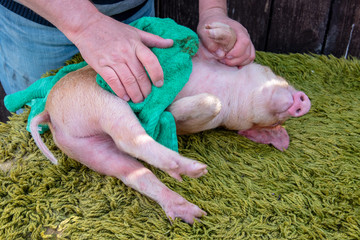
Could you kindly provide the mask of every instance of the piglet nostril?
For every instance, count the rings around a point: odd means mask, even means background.
[[[297,117],[301,116],[305,114],[309,111],[311,105],[310,101],[305,93],[301,92],[297,92],[293,94],[293,99],[294,101],[292,105],[288,110],[288,113],[292,116]]]

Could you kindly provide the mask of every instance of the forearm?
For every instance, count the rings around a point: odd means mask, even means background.
[[[71,40],[80,32],[87,26],[92,19],[96,19],[100,12],[96,8],[90,1],[86,0],[75,0],[77,1],[69,0],[19,0],[19,2],[31,9],[49,21],[67,36]]]
[[[215,13],[220,13],[226,15],[227,15],[227,7],[226,0],[199,0],[199,15],[200,19],[205,13],[210,13],[208,12]]]

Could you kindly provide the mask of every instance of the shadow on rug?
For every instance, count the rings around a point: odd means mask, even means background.
[[[120,180],[100,175],[68,158],[57,149],[48,131],[43,138],[46,144],[59,160],[59,166],[52,165],[39,150],[25,128],[28,112],[12,116],[9,122],[0,125],[0,180],[0,239],[131,239],[259,239],[359,239],[360,225],[360,61],[356,59],[347,60],[324,56],[295,54],[286,55],[258,52],[256,61],[269,66],[278,74],[284,77],[297,89],[305,92],[312,101],[312,108],[308,114],[298,119],[291,119],[284,123],[290,137],[290,146],[287,151],[281,152],[270,146],[253,143],[231,131],[219,129],[192,135],[179,137],[179,150],[181,154],[207,164],[209,173],[199,179],[184,178],[184,182],[178,182],[159,170],[149,167],[167,186],[207,212],[202,221],[191,226],[178,220],[171,224],[158,204],[124,185]]]

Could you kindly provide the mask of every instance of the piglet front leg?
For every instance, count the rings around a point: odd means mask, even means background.
[[[186,134],[193,133],[216,127],[213,122],[214,118],[218,115],[221,109],[221,101],[215,96],[207,93],[203,93],[197,95],[186,97],[179,99],[172,103],[168,109],[173,115],[175,119],[176,123],[177,130],[177,134]]]
[[[234,46],[236,42],[236,35],[233,29],[229,26],[225,24],[217,22],[214,22],[214,23],[206,25],[205,28],[208,35],[215,42],[220,45],[220,48],[216,53],[219,58],[223,58],[227,52],[229,52]]]
[[[219,46],[215,53],[213,54],[211,53],[205,48],[201,45],[197,54],[197,56],[201,57],[205,59],[213,59],[220,60],[224,58],[226,54],[227,53],[233,48],[237,40],[236,35],[233,29],[229,26],[225,24],[217,22],[213,22],[215,23],[205,25],[204,27],[206,32],[210,39],[212,39],[214,43],[215,44]]]

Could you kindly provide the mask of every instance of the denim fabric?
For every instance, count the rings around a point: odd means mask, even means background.
[[[41,25],[20,16],[0,5],[0,81],[7,95],[22,90],[26,88],[35,81],[39,79],[43,73],[52,69],[56,69],[64,65],[64,62],[69,59],[79,51],[60,31],[55,28]],[[135,14],[123,22],[127,24],[143,16],[155,16],[153,0],[150,0],[146,5]],[[106,10],[100,9],[99,10],[106,14]]]

